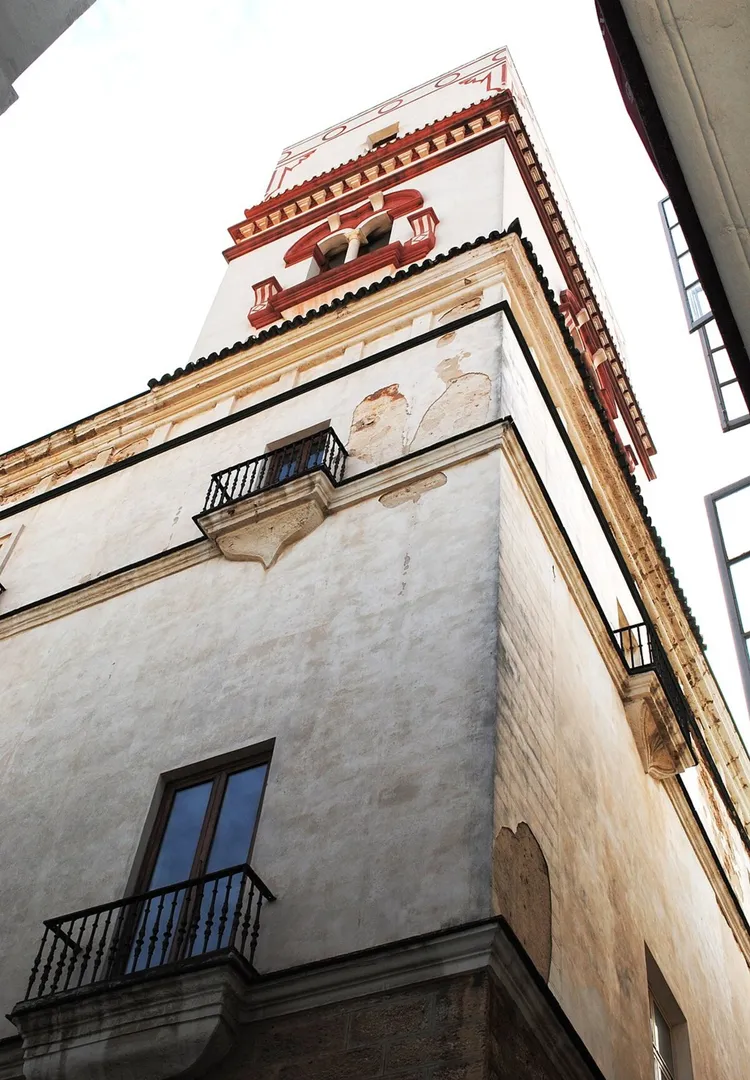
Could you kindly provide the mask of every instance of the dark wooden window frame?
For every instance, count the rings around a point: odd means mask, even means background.
[[[156,862],[176,793],[212,779],[213,783],[203,821],[189,878],[199,877],[204,873],[229,777],[233,774],[255,766],[270,766],[273,744],[260,747],[221,757],[192,766],[167,780],[162,791],[158,808],[131,893],[137,894],[148,890],[150,878]],[[265,775],[253,831],[250,841],[246,861],[249,862],[256,837],[268,780],[269,767]]]

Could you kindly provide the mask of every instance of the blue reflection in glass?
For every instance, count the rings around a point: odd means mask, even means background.
[[[212,780],[179,790],[175,794],[169,817],[149,885],[149,890],[189,878],[212,786]]]
[[[247,860],[254,830],[267,769],[265,764],[235,773],[229,776],[210,852],[207,868],[207,873],[242,863]]]
[[[213,781],[209,781],[178,790],[175,795],[148,888],[155,889],[190,878]],[[126,964],[126,973],[158,965],[168,959],[172,950],[179,920],[183,913],[184,889],[145,902],[135,925],[125,939],[129,944],[129,954]]]
[[[255,827],[267,769],[267,764],[232,774],[228,779],[207,866],[208,873],[246,862]],[[216,883],[207,885],[202,900],[198,932],[192,952],[207,952],[230,945],[233,932],[239,921],[238,907],[242,909],[248,901],[247,891],[241,898],[241,888],[247,889],[246,880],[242,874],[237,874]]]

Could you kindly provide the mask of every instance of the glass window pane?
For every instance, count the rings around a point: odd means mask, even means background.
[[[684,286],[691,286],[697,281],[698,277],[693,261],[692,257],[689,252],[681,256],[678,261]]]
[[[669,1026],[660,1011],[654,1002],[654,1034],[655,1046],[659,1053],[665,1065],[671,1070],[674,1069],[672,1055],[671,1034]]]
[[[728,558],[733,558],[742,554],[750,548],[750,482],[746,486],[729,495],[716,500],[716,506],[723,539]]]
[[[686,297],[688,306],[693,324],[710,314],[710,310],[701,282],[697,282],[686,290]]]
[[[149,885],[151,889],[181,881],[189,878],[212,786],[212,780],[176,791]]]
[[[734,382],[722,388],[722,393],[724,400],[728,421],[734,421],[748,415],[748,408],[738,382]],[[750,523],[747,530],[750,532]]]
[[[743,632],[750,632],[750,555],[748,557],[730,567],[730,571],[740,613],[740,619]]]
[[[723,346],[723,339],[720,333],[715,319],[712,319],[705,324],[705,330],[709,345],[712,350]]]
[[[688,250],[688,246],[685,239],[681,226],[677,225],[671,229],[672,239],[675,249],[676,256],[680,256]]]
[[[243,863],[248,859],[250,845],[253,835],[266,773],[268,766],[264,764],[232,774],[228,779],[207,866],[208,873]]]
[[[677,217],[671,199],[667,198],[663,203],[664,210],[667,221],[670,227],[677,224]]]
[[[721,382],[735,381],[735,374],[729,359],[727,351],[724,347],[720,347],[711,353],[711,362],[713,363],[717,378]]]

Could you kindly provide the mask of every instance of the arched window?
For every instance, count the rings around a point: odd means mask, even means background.
[[[319,249],[321,258],[318,261],[319,271],[320,273],[342,265],[346,261],[349,244],[349,239],[345,234],[341,233],[333,237],[325,246],[321,244]]]
[[[360,244],[357,257],[364,255],[384,247],[390,242],[393,223],[388,215],[380,215],[371,222],[366,222],[360,229],[363,238]]]

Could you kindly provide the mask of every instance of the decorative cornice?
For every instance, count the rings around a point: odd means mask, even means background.
[[[334,200],[337,213],[376,192],[395,185],[487,143],[489,130],[503,124],[506,118],[504,110],[512,103],[511,93],[504,91],[496,96],[465,108],[330,170],[276,196],[271,196],[245,212],[246,220],[228,229],[236,244],[223,253],[228,262],[272,240],[329,217]],[[484,134],[484,139],[478,144],[475,137]]]

